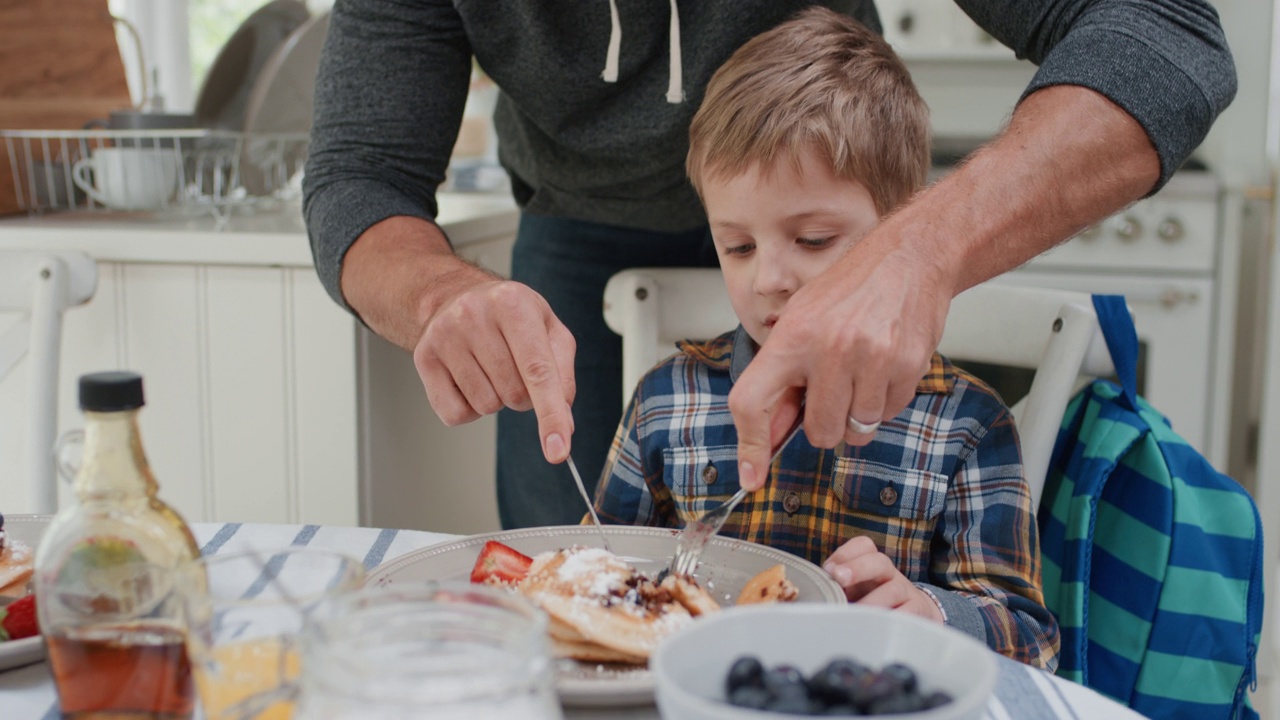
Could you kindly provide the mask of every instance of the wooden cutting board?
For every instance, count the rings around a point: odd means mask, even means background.
[[[109,111],[128,107],[132,102],[117,42],[114,23],[108,11],[107,0],[0,0],[0,129],[78,129],[93,118],[105,118]],[[0,141],[0,215],[19,211],[14,185],[14,178],[6,144]],[[43,160],[37,151],[34,159]]]

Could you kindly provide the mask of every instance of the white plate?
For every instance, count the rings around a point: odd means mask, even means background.
[[[260,71],[248,97],[244,126],[246,138],[241,151],[240,166],[241,183],[252,196],[263,196],[282,189],[287,178],[270,177],[280,164],[289,177],[300,169],[306,155],[305,143],[262,142],[256,135],[309,133],[311,126],[315,80],[320,57],[329,24],[329,12],[325,11],[312,17],[290,34],[276,49]]]
[[[235,31],[221,49],[207,73],[197,96],[194,111],[197,126],[243,132],[249,93],[264,65],[278,46],[311,16],[305,4],[296,0],[272,0],[253,12]]]
[[[19,667],[40,661],[45,657],[44,639],[39,636],[12,641],[0,642],[0,671]],[[5,530],[8,538],[20,541],[30,546],[34,550],[52,519],[51,515],[24,515],[12,514],[5,516]]]
[[[411,551],[380,566],[370,573],[365,584],[380,585],[468,579],[479,551],[487,540],[498,540],[528,555],[576,545],[600,547],[600,538],[593,526],[556,526],[482,534]],[[731,605],[746,581],[756,574],[779,563],[785,565],[787,578],[797,586],[800,602],[846,604],[844,591],[823,570],[803,559],[775,549],[740,540],[717,536],[707,545],[696,577],[723,606]],[[557,689],[563,704],[574,707],[639,705],[653,703],[653,680],[647,668],[578,662],[563,660],[557,669]],[[662,528],[619,526],[604,526],[612,549],[643,572],[654,574],[667,566],[675,548],[676,531]]]

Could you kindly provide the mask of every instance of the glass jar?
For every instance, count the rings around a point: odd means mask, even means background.
[[[309,616],[342,594],[358,590],[365,575],[362,561],[340,552],[312,546],[299,546],[253,549],[202,557],[190,569],[207,582],[207,591],[187,594],[188,648],[206,720],[287,720],[292,716],[300,664],[299,637]]]
[[[303,632],[301,685],[296,720],[353,720],[360,717],[393,720],[448,720],[483,717],[558,720],[563,717],[555,692],[547,636],[547,615],[510,591],[465,583],[431,583],[413,586],[395,585],[365,588],[334,601]]]
[[[79,400],[86,419],[83,434],[71,434],[69,447],[82,444],[81,461],[74,473],[74,501],[62,508],[52,521],[36,552],[34,582],[39,616],[63,717],[90,716],[121,718],[187,718],[193,714],[195,695],[185,644],[186,637],[179,575],[200,552],[184,519],[157,497],[158,487],[143,451],[137,420],[138,410],[144,405],[141,376],[126,372],[88,374],[79,379]]]

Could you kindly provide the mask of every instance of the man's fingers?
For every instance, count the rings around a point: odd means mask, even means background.
[[[551,346],[561,378],[561,383],[565,399],[571,406],[576,397],[575,358],[576,354],[576,341],[571,332],[557,319],[553,317],[549,331]]]
[[[771,383],[767,378],[750,384],[737,383],[729,396],[729,406],[738,434],[738,465],[740,485],[751,492],[762,487],[768,475],[768,469],[775,445],[782,440],[774,438],[774,426],[783,422],[779,418],[785,413],[787,425],[800,411],[799,394],[783,383]],[[744,377],[753,369],[749,366]]]
[[[431,320],[414,350],[414,361],[432,407],[447,425],[461,424],[506,407],[536,411],[544,454],[550,462],[562,462],[568,455],[573,426],[570,404],[575,393],[573,362],[576,346],[571,334],[555,317],[546,301],[529,288],[516,282],[494,280],[474,287],[460,294]]]
[[[451,427],[470,422],[480,417],[467,401],[453,381],[453,377],[438,360],[430,359],[419,362],[415,351],[415,361],[430,405],[444,424]]]
[[[822,374],[813,378],[810,382],[811,391],[807,395],[805,413],[805,433],[811,444],[820,448],[834,448],[844,436],[849,405],[852,401],[853,387],[849,382],[848,374],[837,364],[828,364],[821,368]]]
[[[551,323],[559,324],[545,301],[538,297],[539,303],[536,307],[537,320],[525,317],[522,321],[502,325],[503,332],[537,417],[544,455],[549,462],[562,463],[568,456],[573,428],[571,409],[562,379],[563,375],[559,359],[553,350],[549,328]],[[571,374],[572,360],[571,356],[568,360]]]
[[[861,446],[871,442],[885,412],[888,376],[868,373],[857,381],[853,389],[853,402],[845,420],[844,440],[850,445]]]

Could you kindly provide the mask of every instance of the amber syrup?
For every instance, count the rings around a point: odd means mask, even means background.
[[[185,635],[180,628],[163,623],[143,621],[123,624],[76,627],[46,638],[49,657],[58,690],[62,717],[67,720],[183,720],[192,716],[195,700],[192,672],[185,647]]]

